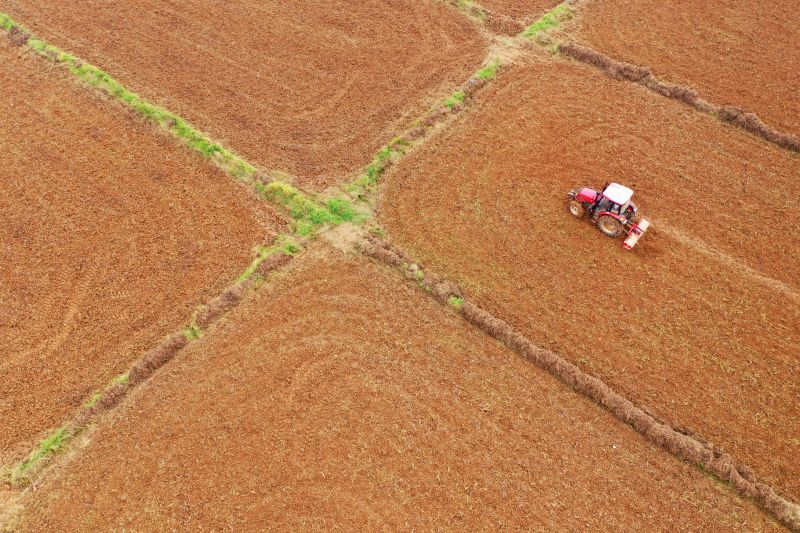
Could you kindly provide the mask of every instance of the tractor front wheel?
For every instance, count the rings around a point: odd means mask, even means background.
[[[601,232],[610,237],[618,237],[623,231],[623,224],[615,218],[609,215],[603,215],[598,218],[597,225]]]
[[[579,202],[575,200],[571,200],[568,207],[571,214],[577,218],[582,218],[585,214],[586,211],[583,205]]]

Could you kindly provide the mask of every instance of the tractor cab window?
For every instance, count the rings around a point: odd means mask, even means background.
[[[607,211],[615,213],[619,213],[619,205],[613,202],[605,197],[601,197],[600,201],[599,201],[597,206],[599,211]]]

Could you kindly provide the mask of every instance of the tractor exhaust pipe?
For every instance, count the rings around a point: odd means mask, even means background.
[[[642,219],[636,224],[632,227],[630,231],[628,236],[623,243],[623,247],[628,250],[630,250],[635,246],[639,239],[647,230],[650,226],[650,222],[645,219]]]

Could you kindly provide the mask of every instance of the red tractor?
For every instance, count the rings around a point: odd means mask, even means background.
[[[628,236],[622,246],[627,249],[633,248],[640,237],[649,228],[650,224],[646,219],[636,220],[637,207],[631,200],[634,192],[627,187],[616,183],[606,183],[601,192],[588,187],[571,191],[568,195],[569,200],[568,209],[576,218],[583,218],[588,212],[592,222],[601,232],[610,237],[615,238],[625,232]]]

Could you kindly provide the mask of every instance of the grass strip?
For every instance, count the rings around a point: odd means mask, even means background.
[[[572,18],[574,13],[571,6],[565,2],[560,4],[547,13],[542,17],[524,29],[521,35],[527,38],[536,38],[543,32],[556,28],[562,23]]]
[[[291,216],[295,223],[295,233],[301,237],[308,237],[317,233],[323,226],[328,225],[334,226],[346,222],[360,224],[366,217],[365,213],[357,212],[348,199],[339,197],[330,198],[321,202],[316,201],[295,187],[287,183],[276,181],[265,184],[259,184],[259,190],[265,198],[286,208]]]
[[[49,436],[40,442],[39,446],[34,450],[28,458],[15,468],[12,474],[12,483],[18,483],[25,479],[27,472],[47,458],[57,452],[68,439],[70,436],[66,425],[57,429]]]
[[[363,200],[374,190],[382,175],[391,163],[398,161],[414,146],[423,141],[410,139],[407,132],[393,139],[373,156],[372,162],[365,168],[357,179],[345,187],[345,191],[353,198],[357,200]],[[447,98],[428,110],[424,115],[414,122],[414,129],[428,129],[432,127],[432,123],[429,119],[435,116],[441,109],[445,109],[452,113],[459,111],[471,95],[470,87],[476,84],[484,85],[495,79],[502,64],[499,59],[493,59],[486,62],[462,87],[455,91]],[[443,114],[439,113],[437,117],[441,118]]]
[[[276,239],[276,243],[270,246],[265,246],[259,247],[256,257],[250,265],[237,279],[237,283],[243,282],[250,278],[258,269],[261,264],[269,257],[277,253],[282,253],[289,256],[292,256],[301,250],[301,246],[292,240],[291,236],[284,234],[280,234]]]
[[[475,78],[480,80],[485,81],[493,80],[497,75],[497,73],[501,65],[500,59],[495,59],[490,61],[483,67],[476,72],[474,76]]]
[[[383,173],[392,161],[404,155],[410,143],[399,137],[394,139],[380,150],[373,158],[372,162],[366,167],[359,178],[345,188],[347,193],[359,200],[364,198],[374,189]]]

